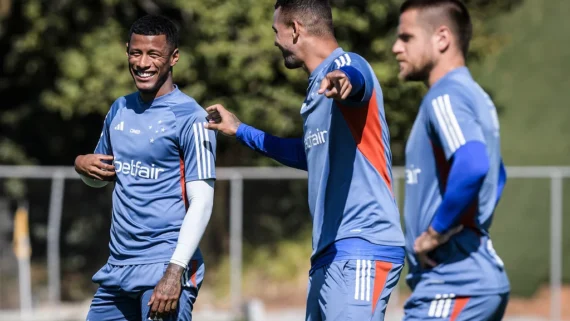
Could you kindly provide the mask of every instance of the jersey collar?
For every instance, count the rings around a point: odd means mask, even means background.
[[[316,79],[318,75],[320,75],[322,71],[328,67],[334,60],[336,58],[341,55],[345,51],[340,47],[339,47],[333,51],[324,61],[320,63],[316,69],[312,72],[309,78],[309,83],[310,83]]]
[[[442,77],[433,85],[432,84],[431,88],[434,88],[447,79],[448,79],[456,75],[464,75],[470,77],[471,77],[471,75],[469,70],[466,66],[462,66],[454,69],[448,72]]]
[[[172,99],[172,98],[177,96],[180,92],[179,88],[175,83],[174,85],[174,89],[168,93],[166,94],[156,98],[149,103],[145,102],[141,99],[140,94],[137,94],[137,100],[141,106],[145,108],[149,108],[154,106],[163,104],[163,103]]]

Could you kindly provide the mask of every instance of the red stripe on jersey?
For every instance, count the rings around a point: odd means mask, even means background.
[[[197,287],[196,279],[196,275],[198,268],[198,261],[196,260],[191,260],[191,282],[194,287]]]
[[[450,163],[446,159],[443,149],[435,144],[430,140],[436,163],[439,175],[441,193],[444,194],[446,189],[447,182],[448,176],[450,169]]]
[[[379,110],[375,91],[373,91],[371,98],[367,106],[357,107],[352,107],[344,106],[338,103],[339,108],[355,140],[358,149],[377,171],[381,176],[392,194],[392,183],[389,174],[387,160],[385,154],[385,147],[382,138],[382,126],[380,121]]]
[[[471,205],[466,209],[465,213],[461,214],[460,224],[464,226],[465,228],[469,228],[473,230],[479,234],[480,236],[482,235],[477,226],[476,221],[476,216],[478,212],[478,197],[476,197]]]
[[[182,192],[182,196],[185,206],[186,209],[188,209],[189,205],[186,193],[185,174],[185,167],[182,155],[180,158],[180,181]]]
[[[470,298],[468,297],[460,297],[455,300],[454,307],[452,313],[450,317],[450,321],[456,321],[458,317],[468,302]]]

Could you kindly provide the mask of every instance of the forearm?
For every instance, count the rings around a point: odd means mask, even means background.
[[[241,123],[237,131],[236,135],[236,139],[250,148],[287,166],[303,170],[307,170],[306,156],[304,147],[303,140],[299,138],[281,138],[273,136],[255,128]]]
[[[461,216],[477,197],[486,175],[489,169],[489,159],[486,153],[486,147],[482,142],[469,142],[461,147],[454,153],[453,160],[448,177],[446,188],[441,204],[437,210],[431,225],[434,230],[440,234],[447,232],[459,220]]]
[[[185,268],[188,264],[191,258],[196,251],[210,219],[213,205],[214,187],[214,180],[199,180],[186,183],[186,188],[188,199],[190,204],[181,227],[176,248],[171,258],[170,262]]]
[[[339,69],[346,74],[352,86],[351,92],[349,96],[349,99],[357,100],[361,100],[363,98],[365,90],[365,79],[362,73],[356,68],[352,66],[344,66]]]

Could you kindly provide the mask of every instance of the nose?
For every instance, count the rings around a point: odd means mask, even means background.
[[[144,54],[142,55],[141,55],[139,60],[137,62],[136,67],[140,69],[146,69],[150,68],[151,64],[151,60],[152,60],[148,55]]]
[[[394,44],[393,45],[392,50],[393,54],[397,54],[402,52],[402,47],[400,41],[401,40],[396,40]]]

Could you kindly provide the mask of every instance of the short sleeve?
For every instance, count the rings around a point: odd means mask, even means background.
[[[431,100],[427,101],[426,100],[430,125],[430,136],[440,143],[445,153],[446,159],[450,159],[456,150],[470,141],[478,141],[485,143],[483,131],[472,108],[470,106],[471,103],[467,98],[460,94],[450,91],[448,92],[443,92],[439,95],[435,95]]]
[[[110,137],[110,127],[113,119],[116,114],[117,110],[117,101],[111,107],[104,120],[103,127],[98,143],[95,148],[94,153],[97,154],[113,155],[113,152]]]
[[[179,118],[178,123],[181,129],[179,133],[180,137],[180,146],[182,153],[184,165],[185,178],[186,182],[198,180],[215,179],[216,133],[215,131],[204,128],[206,115],[204,111],[204,117],[189,117],[185,120]]]

